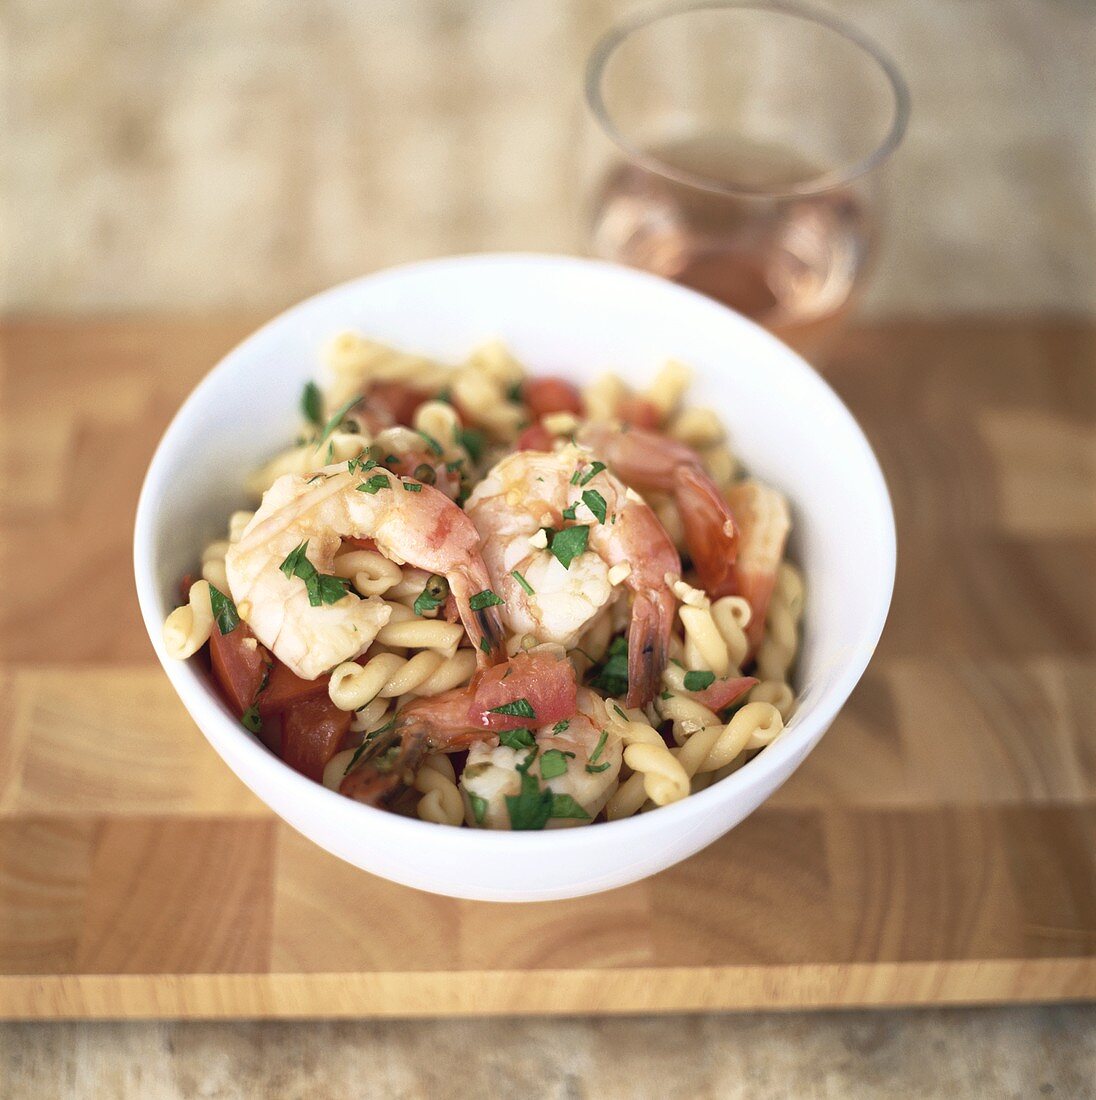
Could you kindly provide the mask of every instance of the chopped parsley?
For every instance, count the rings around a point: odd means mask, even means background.
[[[486,589],[475,594],[470,598],[469,603],[470,608],[474,611],[479,611],[491,606],[500,605],[505,602],[490,589]]]
[[[595,516],[599,523],[604,523],[607,515],[607,504],[603,496],[597,490],[585,490],[582,494],[582,500]]]
[[[416,433],[422,438],[429,448],[434,454],[439,456],[443,453],[443,449],[441,445],[434,437],[423,431],[416,429]]]
[[[491,648],[486,636],[482,636],[479,645],[479,647],[483,653],[491,653]]]
[[[574,521],[577,519],[576,511],[577,507],[577,503],[574,503],[562,510],[561,517],[567,520]]]
[[[587,683],[613,697],[624,694],[628,687],[628,644],[623,635],[613,639],[602,663],[595,669]]]
[[[535,747],[535,740],[533,732],[526,728],[519,728],[500,732],[499,737],[499,744],[513,749],[530,748]]]
[[[210,583],[210,597],[213,614],[221,635],[226,635],[234,631],[239,624],[239,616],[233,600]]]
[[[389,722],[373,731],[366,734],[361,745],[355,751],[344,770],[344,775],[349,774],[361,761],[366,751],[371,749],[380,736],[394,728],[397,719],[393,718]]]
[[[305,418],[319,428],[324,424],[322,409],[322,396],[319,388],[314,381],[309,381],[305,384],[300,401],[301,411]]]
[[[317,450],[325,443],[350,411],[364,399],[361,395],[350,399],[331,416],[324,426],[316,446]]]
[[[590,816],[572,796],[564,794],[557,794],[552,796],[552,803],[549,816],[553,819],[568,819],[589,820]]]
[[[514,716],[532,720],[536,720],[536,712],[526,698],[522,697],[512,701],[493,708],[489,708],[490,712],[506,716]]]
[[[245,711],[241,717],[241,723],[250,731],[257,734],[262,730],[262,720],[257,706],[253,705]]]
[[[510,573],[527,594],[531,595],[535,594],[533,588],[522,574],[516,568]]]
[[[614,703],[613,708],[616,713],[623,722],[629,722],[630,720],[628,716],[618,704]]]
[[[553,727],[553,734],[559,734],[565,731],[569,728],[570,722],[567,718],[556,723]]]
[[[383,474],[375,474],[365,482],[357,486],[358,491],[370,494],[376,494],[379,490],[390,488],[390,482],[388,477]]]
[[[595,763],[600,757],[606,743],[608,736],[608,730],[602,730],[598,741],[594,751],[589,758],[589,763]]]
[[[357,469],[364,473],[371,469],[375,468],[378,464],[375,459],[363,457],[369,452],[363,449],[355,458],[349,459],[347,463],[348,470],[351,474]]]
[[[507,397],[509,401],[516,403],[522,403],[523,399],[523,382],[519,381],[512,384],[507,391]]]
[[[457,441],[468,453],[473,462],[477,463],[482,459],[486,443],[483,433],[475,429],[463,428],[456,429]]]
[[[516,831],[529,831],[542,830],[552,815],[555,797],[550,790],[541,788],[536,778],[526,770],[521,772],[521,790],[517,796],[506,796],[505,800],[512,829]]]
[[[422,591],[413,603],[413,611],[420,616],[435,610],[445,602],[448,594],[448,585],[444,578],[434,573],[428,579]]]
[[[709,687],[715,680],[715,676],[713,672],[705,670],[693,670],[686,673],[684,679],[684,686],[687,691],[702,691]]]
[[[576,475],[572,479],[572,483],[582,486],[586,485],[599,473],[607,469],[606,465],[602,462],[598,461],[594,461],[589,470],[585,475],[581,475],[581,471],[576,471]]]
[[[482,825],[484,822],[488,805],[487,800],[473,793],[469,792],[469,799],[474,819],[477,825]]]
[[[663,690],[660,694],[659,698],[664,701],[672,699],[673,695],[671,691],[667,690]]]
[[[608,769],[611,765],[609,761],[596,765],[587,764],[585,768],[586,772],[593,774],[598,774]]]
[[[422,491],[423,486],[416,482],[405,481],[403,484],[403,488],[405,491],[418,493]]]
[[[555,749],[547,749],[540,758],[540,767],[541,777],[546,781],[565,774],[567,770],[567,757],[574,758],[575,754]]]
[[[565,568],[569,568],[572,561],[586,551],[589,534],[589,528],[585,526],[575,526],[555,533],[552,537],[549,550]]]
[[[319,573],[306,556],[306,552],[309,540],[305,540],[286,557],[279,567],[287,578],[298,577],[304,581],[310,605],[317,606],[336,603],[347,595],[350,583],[348,579]]]

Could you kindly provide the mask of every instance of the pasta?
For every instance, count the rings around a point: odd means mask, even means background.
[[[199,575],[163,625],[168,654],[184,660],[211,646],[210,672],[250,733],[262,733],[294,767],[342,795],[450,827],[544,829],[613,821],[675,803],[747,765],[795,720],[794,672],[806,595],[802,574],[784,559],[789,509],[778,492],[744,476],[717,413],[685,403],[691,370],[671,360],[639,391],[618,374],[604,373],[580,390],[565,380],[531,376],[501,342],[485,343],[451,366],[344,331],[322,351],[330,377],[326,392],[309,382],[300,400],[304,423],[296,443],[268,460],[248,481],[259,505],[230,515],[225,534],[205,545]]]

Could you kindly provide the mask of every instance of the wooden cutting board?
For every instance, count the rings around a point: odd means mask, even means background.
[[[139,620],[130,568],[131,523],[141,476],[166,422],[194,381],[252,325],[250,321],[10,323],[1,329],[4,371],[0,669],[0,1015],[8,1017],[390,1015],[608,1012],[1070,999],[1096,997],[1096,329],[1061,322],[896,324],[851,333],[828,374],[876,445],[895,498],[900,546],[896,599],[878,657],[823,743],[772,801],[715,846],[652,880],[586,900],[508,907],[441,899],[377,880],[330,857],[272,817],[208,748],[159,671]]]

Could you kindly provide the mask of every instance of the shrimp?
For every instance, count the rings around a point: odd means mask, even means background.
[[[425,755],[460,751],[485,742],[496,743],[500,733],[529,725],[548,726],[568,720],[575,714],[577,689],[574,668],[563,654],[543,650],[520,654],[506,662],[480,671],[467,685],[433,697],[417,699],[400,711],[390,728],[377,735],[363,755],[364,759],[340,784],[340,793],[372,805],[389,804],[410,782]]]
[[[558,828],[586,824],[595,819],[617,787],[622,760],[622,741],[610,728],[602,698],[588,689],[578,690],[576,714],[567,721],[539,727],[533,744],[518,746],[480,742],[472,747],[459,782],[465,798],[467,823],[492,829],[533,828],[547,815],[543,828]],[[525,805],[515,803],[520,795]]]
[[[474,489],[465,508],[484,540],[484,558],[496,591],[504,601],[501,614],[513,632],[573,649],[585,626],[614,598],[613,585],[624,583],[633,594],[629,639],[629,706],[645,705],[655,694],[667,656],[676,602],[670,585],[680,577],[681,565],[676,548],[651,509],[584,449],[571,445],[553,453],[522,451],[505,456]],[[585,540],[567,541],[567,532],[579,526],[586,531]]]
[[[783,557],[785,544],[790,530],[790,514],[786,499],[776,490],[752,479],[734,484],[726,490],[726,497],[740,525],[740,547],[732,578],[735,593],[744,597],[750,605],[751,613],[745,634],[755,650],[764,635],[767,610],[774,590],[778,567]]]
[[[365,651],[392,613],[380,597],[359,598],[352,593],[313,605],[314,594],[297,573],[282,571],[287,559],[305,543],[299,557],[323,576],[332,573],[334,556],[344,538],[371,538],[380,552],[398,564],[408,563],[446,577],[464,625],[483,665],[503,658],[503,627],[494,606],[472,608],[471,597],[490,589],[490,578],[482,558],[477,530],[461,509],[439,491],[376,466],[365,472],[329,465],[310,479],[287,474],[274,482],[242,536],[226,553],[226,570],[230,591],[241,617],[261,642],[297,675],[310,680]]]
[[[672,494],[682,521],[686,545],[705,589],[713,598],[727,594],[732,583],[732,566],[738,551],[738,533],[734,515],[716,485],[704,470],[699,457],[693,449],[658,432],[634,428],[621,429],[602,422],[589,422],[576,434],[577,442],[592,449],[596,456],[604,460],[622,481],[638,491],[660,491]]]

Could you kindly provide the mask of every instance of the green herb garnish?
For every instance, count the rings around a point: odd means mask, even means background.
[[[473,793],[469,792],[469,799],[474,819],[477,825],[482,825],[484,822],[488,805],[487,800]]]
[[[607,515],[607,504],[603,496],[597,490],[585,490],[582,494],[582,500],[595,516],[599,523],[604,523]]]
[[[568,819],[589,820],[590,816],[571,795],[553,795],[549,817],[553,819]]]
[[[296,576],[304,581],[310,605],[334,604],[347,595],[350,583],[348,579],[319,573],[306,556],[306,552],[309,540],[305,540],[292,551],[281,564],[279,568],[289,578]]]
[[[257,706],[253,705],[245,711],[241,717],[241,723],[251,732],[257,734],[262,730],[262,720]]]
[[[355,768],[361,760],[366,751],[371,749],[381,734],[385,733],[394,728],[397,719],[393,718],[386,724],[367,734],[352,756],[344,770],[344,776]]]
[[[577,507],[577,503],[574,503],[562,510],[561,514],[562,518],[571,521],[575,521],[577,517],[576,511]]]
[[[482,652],[487,653],[491,653],[491,647],[485,635],[481,639],[479,646]]]
[[[570,724],[569,720],[565,719],[556,723],[553,727],[553,734],[559,734],[568,730]]]
[[[581,486],[585,486],[599,473],[608,468],[603,462],[598,461],[594,461],[591,466],[590,470],[578,480],[577,484]]]
[[[365,482],[357,486],[358,491],[370,494],[376,494],[379,490],[390,488],[390,482],[388,476],[383,474],[375,474]]]
[[[500,605],[505,602],[490,589],[486,589],[475,594],[470,598],[469,603],[470,608],[475,611],[481,610],[491,606]]]
[[[210,597],[213,614],[221,635],[226,635],[232,632],[239,624],[239,616],[233,600],[210,583]]]
[[[600,757],[608,738],[608,730],[602,730],[598,741],[594,751],[589,758],[589,763],[594,764]]]
[[[322,446],[341,423],[349,411],[357,405],[364,399],[361,395],[350,399],[333,414],[326,423],[316,445],[317,450]]]
[[[348,470],[351,474],[357,469],[364,473],[378,465],[375,459],[363,457],[369,452],[363,449],[355,458],[349,459],[347,463]]]
[[[527,594],[531,595],[535,594],[533,588],[522,574],[516,568],[510,572],[511,574]]]
[[[478,463],[482,458],[486,443],[483,433],[475,429],[463,428],[456,428],[457,442],[467,451],[473,462]]]
[[[522,697],[497,707],[489,708],[489,712],[507,716],[516,716],[532,720],[536,720],[536,714],[533,708],[526,698]]]
[[[422,491],[423,486],[416,482],[408,482],[406,480],[403,484],[403,488],[405,491],[418,493]]]
[[[542,778],[546,781],[564,774],[567,770],[567,757],[574,757],[575,753],[566,753],[557,749],[547,749],[540,758],[540,770]]]
[[[300,401],[301,411],[305,418],[318,427],[322,427],[324,423],[322,411],[322,395],[318,386],[313,381],[309,381],[305,384]]]
[[[501,745],[514,749],[531,748],[535,746],[535,738],[533,732],[526,728],[519,728],[510,730],[501,731],[499,735],[499,741]]]
[[[528,769],[529,760],[521,774],[521,789],[518,795],[505,798],[512,829],[516,831],[529,831],[542,830],[552,815],[555,803],[555,797],[550,790],[542,789],[535,777],[529,774]]]
[[[705,670],[693,670],[686,673],[684,679],[684,686],[687,691],[702,691],[709,687],[715,680],[715,676],[713,672]]]
[[[431,452],[439,456],[443,453],[443,449],[441,445],[434,437],[423,431],[416,429],[416,433],[424,440]]]
[[[586,550],[589,536],[589,528],[585,526],[577,526],[562,530],[554,534],[549,547],[550,551],[565,568],[569,568],[572,561]]]
[[[428,612],[435,610],[445,602],[448,594],[448,585],[444,578],[435,574],[429,577],[422,591],[414,602],[413,609],[416,614],[421,616]]]
[[[623,695],[628,689],[628,645],[626,639],[622,636],[613,639],[603,661],[588,679],[588,683],[609,696]]]

